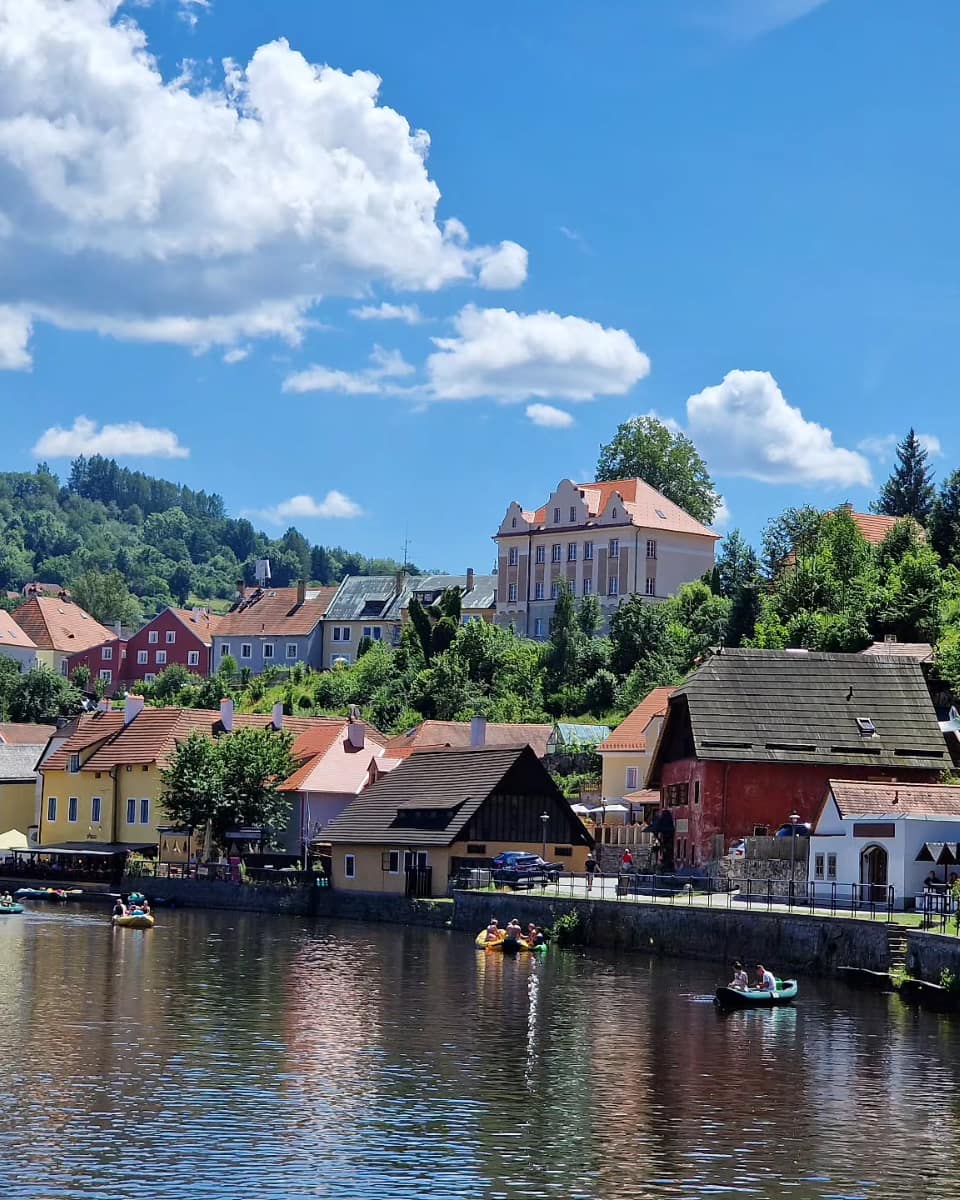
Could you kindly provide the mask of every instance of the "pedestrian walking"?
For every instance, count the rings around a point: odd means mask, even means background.
[[[586,889],[588,893],[592,891],[595,876],[600,868],[592,850],[589,852],[585,861],[586,883]]]

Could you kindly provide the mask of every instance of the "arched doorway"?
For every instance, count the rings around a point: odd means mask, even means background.
[[[861,853],[860,866],[861,898],[866,901],[877,903],[886,901],[888,878],[888,852],[883,846],[871,845]]]

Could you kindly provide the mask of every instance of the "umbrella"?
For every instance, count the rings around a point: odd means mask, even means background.
[[[956,842],[928,842],[923,845],[914,861],[920,862],[924,861],[944,866],[944,883],[947,883],[947,866],[960,864],[960,848]]]

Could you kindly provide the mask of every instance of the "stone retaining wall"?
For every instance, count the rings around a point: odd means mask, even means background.
[[[253,886],[222,881],[157,879],[126,876],[121,887],[122,892],[142,891],[152,899],[190,908],[253,911],[307,915],[312,911],[312,892],[329,890],[304,887]]]

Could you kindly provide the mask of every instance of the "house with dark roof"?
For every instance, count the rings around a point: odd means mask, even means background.
[[[457,588],[461,594],[461,624],[467,624],[475,619],[493,623],[496,607],[497,575],[479,575],[469,568],[464,575],[453,575],[437,574],[420,577],[407,591],[426,607],[432,606],[448,589]],[[402,619],[407,620],[408,597],[402,609]]]
[[[771,833],[795,812],[803,823],[815,820],[829,780],[840,778],[864,781],[934,783],[950,760],[920,666],[916,662],[861,655],[726,648],[703,663],[672,695],[651,761],[646,786],[658,788],[673,829],[672,847],[677,864],[699,866],[722,856],[731,841],[747,836]]]
[[[328,668],[356,661],[360,644],[364,639],[396,645],[399,640],[402,629],[404,611],[421,578],[399,572],[394,575],[368,576],[345,576],[326,608],[324,620],[323,651],[323,667]]]
[[[219,618],[212,630],[213,652],[212,670],[216,670],[228,654],[235,660],[241,670],[245,668],[256,675],[271,667],[292,667],[300,664],[319,669],[323,662],[323,638],[322,621],[336,589],[331,587],[309,588],[302,581],[295,587],[260,586],[250,589],[242,587],[235,603],[228,613]],[[157,671],[158,663],[150,661],[148,645],[148,665],[152,673]]]
[[[551,724],[531,723],[490,723],[481,714],[468,721],[451,721],[427,719],[403,733],[389,738],[387,743],[389,754],[418,753],[424,750],[447,749],[459,750],[489,746],[517,748],[529,745],[541,760],[550,753],[554,728]]]
[[[960,787],[952,785],[892,782],[888,783],[830,779],[810,838],[809,881],[826,892],[830,883],[839,883],[843,897],[851,894],[850,884],[858,885],[861,901],[886,903],[887,888],[893,888],[894,907],[928,907],[940,888],[924,889],[924,883],[932,874],[938,885],[948,882],[950,873],[960,869]]]
[[[408,756],[359,795],[325,830],[325,839],[333,845],[333,885],[346,890],[439,896],[447,893],[449,880],[462,869],[487,866],[502,851],[516,850],[539,854],[545,849],[548,858],[563,863],[568,870],[581,871],[592,839],[531,747],[525,747],[425,751]]]

